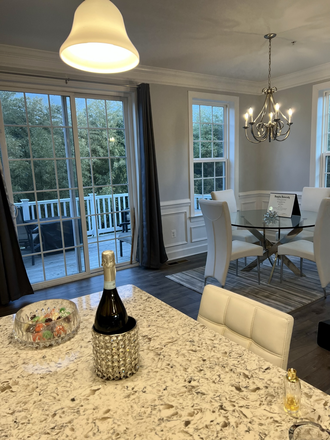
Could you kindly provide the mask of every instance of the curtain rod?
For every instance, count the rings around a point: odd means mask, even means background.
[[[105,82],[94,81],[88,80],[76,79],[72,79],[68,77],[66,78],[57,77],[42,75],[23,73],[4,71],[0,71],[0,74],[6,74],[24,76],[38,78],[50,79],[59,80],[65,81],[65,85],[69,83],[69,81],[74,82],[90,83],[94,84],[107,85],[136,88],[138,86],[136,85],[124,84],[120,84]]]

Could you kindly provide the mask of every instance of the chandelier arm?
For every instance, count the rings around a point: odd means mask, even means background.
[[[276,138],[275,140],[279,142],[282,142],[287,139],[290,133],[290,128],[286,133],[285,137],[282,139]]]
[[[268,108],[267,101],[267,93],[266,95],[263,106],[260,112],[256,118],[255,118],[254,122],[256,122],[261,115],[261,119],[260,120],[261,122],[266,113]]]
[[[267,130],[264,135],[259,137],[260,138],[257,138],[252,127],[252,124],[251,126],[251,134],[254,139],[259,143],[265,141],[267,137]]]
[[[274,140],[281,142],[287,139],[290,133],[292,123],[291,125],[290,123],[289,127],[288,127],[286,132],[281,134],[280,136],[284,136],[281,140],[279,137]]]
[[[273,139],[275,140],[282,135],[282,129],[284,128],[284,124],[281,120],[277,120],[276,119],[275,124],[273,127]]]
[[[279,110],[278,111],[283,118],[284,118],[287,123],[289,123],[289,121],[287,117]]]
[[[248,137],[248,132],[247,134],[248,127],[244,128],[246,127],[242,127],[245,129],[245,133],[246,139],[250,142],[256,144],[258,144],[262,141],[258,141],[256,142],[252,140]]]

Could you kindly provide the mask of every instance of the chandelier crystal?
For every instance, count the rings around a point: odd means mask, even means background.
[[[269,33],[264,36],[264,38],[269,40],[269,62],[268,87],[263,89],[262,92],[266,95],[263,107],[257,117],[253,120],[253,110],[251,107],[245,115],[245,123],[244,127],[246,138],[251,142],[257,144],[263,142],[268,139],[270,143],[272,140],[283,141],[288,138],[292,124],[291,120],[292,116],[292,109],[288,109],[288,119],[280,110],[280,106],[275,102],[273,94],[277,91],[277,87],[271,87],[271,40],[276,37],[276,33]]]

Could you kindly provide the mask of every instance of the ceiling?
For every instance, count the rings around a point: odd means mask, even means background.
[[[268,70],[268,42],[263,36],[271,31],[278,35],[272,42],[272,76],[275,77],[300,71],[330,62],[330,0],[275,0],[271,2],[267,0],[132,0],[112,0],[123,15],[128,35],[140,54],[140,66],[146,66],[256,81],[267,80]],[[70,31],[74,12],[82,0],[0,0],[0,44],[57,52]]]

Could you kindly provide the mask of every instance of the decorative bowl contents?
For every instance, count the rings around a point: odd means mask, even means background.
[[[62,299],[55,299],[53,300],[40,301],[29,305],[19,310],[15,317],[13,333],[15,339],[27,346],[39,348],[60,344],[70,339],[77,333],[80,323],[80,318],[76,304],[71,301]]]
[[[289,432],[289,440],[306,440],[310,439],[317,440],[330,440],[330,430],[325,429],[320,425],[314,422],[310,421],[298,421],[290,427]]]

